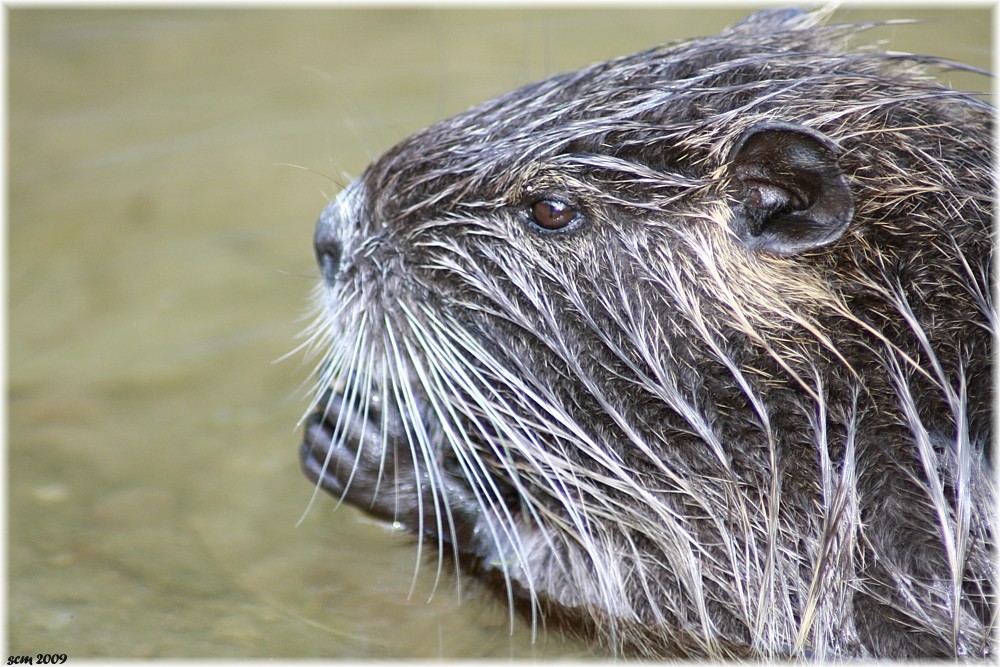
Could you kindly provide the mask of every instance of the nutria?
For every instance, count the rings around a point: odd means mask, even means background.
[[[932,76],[949,62],[846,46],[861,26],[828,25],[822,13],[761,12],[717,36],[657,48],[531,84],[417,133],[380,157],[321,214],[313,241],[322,275],[311,344],[322,352],[316,403],[300,451],[303,469],[317,487],[419,536],[466,574],[486,583],[531,623],[575,631],[615,655],[661,657],[985,657],[993,654],[994,595],[991,364],[996,318],[992,302],[993,108],[981,99],[937,84]]]

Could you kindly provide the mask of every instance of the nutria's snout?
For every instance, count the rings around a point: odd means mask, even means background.
[[[715,36],[661,47],[537,82],[429,127],[390,149],[332,201],[319,219],[313,241],[320,274],[310,346],[321,351],[318,410],[308,419],[300,449],[302,469],[314,485],[436,547],[439,560],[482,582],[533,624],[580,634],[618,656],[718,658],[991,658],[997,613],[994,544],[996,486],[992,472],[992,356],[998,319],[993,304],[994,110],[985,100],[933,82],[934,59],[845,48],[846,38],[865,26],[824,25],[824,12],[767,11]]]
[[[327,283],[332,284],[336,279],[340,266],[341,257],[343,249],[334,226],[335,222],[330,219],[330,215],[324,214],[317,222],[314,235],[314,250],[317,263],[321,271],[321,275]]]

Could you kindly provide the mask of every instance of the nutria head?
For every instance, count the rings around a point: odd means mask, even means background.
[[[655,656],[985,656],[995,613],[992,564],[991,361],[995,317],[991,297],[993,183],[992,108],[979,99],[938,85],[930,59],[844,48],[857,26],[824,26],[821,14],[781,11],[760,13],[718,36],[658,48],[534,83],[421,131],[387,152],[323,211],[314,240],[322,275],[312,344],[323,352],[317,403],[301,449],[303,468],[318,486],[433,543],[463,571],[493,584],[510,605],[540,623],[567,626],[619,653]]]

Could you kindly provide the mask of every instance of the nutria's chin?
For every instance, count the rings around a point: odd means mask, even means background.
[[[313,239],[323,278],[311,343],[323,353],[315,413],[306,426],[300,461],[310,480],[343,500],[420,535],[467,573],[493,584],[508,603],[536,624],[569,628],[619,655],[731,657],[982,657],[992,655],[991,633],[996,612],[992,555],[991,363],[996,317],[992,302],[993,108],[932,81],[933,60],[843,48],[858,26],[824,26],[822,14],[772,10],[714,37],[656,49],[532,84],[416,134],[379,159],[323,212]]]

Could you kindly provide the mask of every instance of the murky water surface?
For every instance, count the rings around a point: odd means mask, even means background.
[[[9,10],[9,654],[66,653],[71,657],[442,657],[540,657],[588,655],[585,647],[550,633],[536,639],[520,621],[511,629],[506,611],[426,566],[417,573],[413,542],[323,497],[297,526],[312,491],[296,467],[297,428],[310,371],[300,356],[273,363],[293,347],[316,275],[310,243],[313,221],[340,185],[396,140],[437,119],[533,79],[678,37],[712,33],[748,12],[672,9],[635,11],[420,10],[82,11],[23,9]],[[936,23],[881,28],[872,34],[896,48],[941,54],[987,67],[990,31],[988,11],[935,12],[898,10],[890,14],[841,12],[845,19],[932,16]]]

